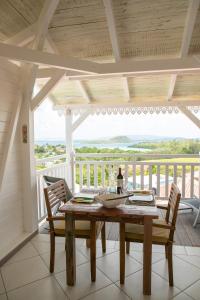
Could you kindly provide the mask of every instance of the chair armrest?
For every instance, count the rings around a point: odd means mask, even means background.
[[[47,217],[46,220],[49,221],[63,220],[65,220],[65,216],[53,216],[51,217]]]
[[[166,229],[175,229],[175,227],[169,224],[159,224],[153,223],[152,227],[153,226],[154,227]]]

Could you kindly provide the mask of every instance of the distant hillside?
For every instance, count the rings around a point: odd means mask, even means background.
[[[127,136],[115,136],[117,137],[110,138],[108,141],[111,143],[132,143],[130,142],[134,141]]]
[[[156,142],[174,140],[184,140],[184,138],[174,137],[168,137],[149,135],[127,135],[129,136],[124,135],[122,136],[108,137],[90,140],[76,140],[77,142],[91,144],[104,144],[123,143],[130,143],[137,144],[141,142]]]

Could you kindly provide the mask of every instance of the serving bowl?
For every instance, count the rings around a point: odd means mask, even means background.
[[[95,200],[103,205],[104,207],[109,208],[114,208],[120,205],[120,204],[124,204],[127,199],[128,199],[128,195],[120,194],[104,194],[96,196],[95,195]]]

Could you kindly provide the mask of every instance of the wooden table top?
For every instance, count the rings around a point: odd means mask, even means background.
[[[95,203],[89,204],[84,204],[76,203],[72,201],[68,201],[66,204],[62,205],[59,209],[59,211],[66,214],[73,215],[76,219],[80,218],[88,219],[92,219],[92,218],[109,220],[110,218],[113,222],[114,221],[118,219],[142,219],[146,216],[148,216],[154,219],[154,218],[158,218],[158,210],[156,207],[144,206],[128,205],[122,204],[115,208],[107,208],[102,206],[102,204],[94,202]]]

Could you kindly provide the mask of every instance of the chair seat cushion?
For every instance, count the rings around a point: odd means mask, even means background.
[[[75,220],[75,234],[78,235],[89,235],[90,233],[90,221],[81,221],[77,220],[76,222]],[[58,221],[54,221],[54,228],[55,234],[64,235],[65,235],[65,222],[64,220],[60,220]],[[102,224],[101,222],[96,222],[96,230],[97,236],[101,230]]]
[[[140,241],[142,242],[144,238],[144,225],[134,224],[127,223],[125,227],[125,234],[126,238],[130,239],[134,241]],[[170,230],[168,229],[156,227],[153,227],[152,238],[152,242],[160,243],[164,243],[165,244],[169,240],[169,236]],[[162,219],[158,219],[153,221],[153,224],[166,224],[166,221]]]

